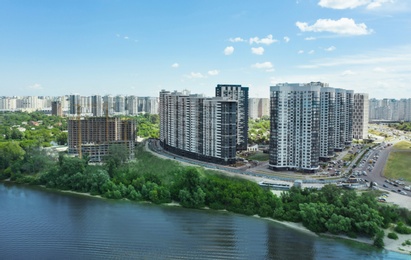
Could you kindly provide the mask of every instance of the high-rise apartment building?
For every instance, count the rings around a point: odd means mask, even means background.
[[[103,100],[101,96],[99,95],[93,95],[91,98],[91,109],[92,115],[96,117],[100,117],[104,115],[103,110]]]
[[[72,118],[68,120],[68,154],[77,154],[88,155],[91,161],[101,161],[109,152],[109,146],[117,144],[122,145],[128,150],[131,159],[134,155],[134,151],[136,124],[134,120],[123,119],[116,117],[91,117],[87,118],[78,119]]]
[[[71,94],[69,97],[69,114],[72,115],[77,115],[79,112],[81,115],[81,104],[80,95],[76,94]]]
[[[128,96],[127,99],[127,104],[128,114],[131,115],[137,115],[138,113],[138,108],[137,104],[138,98],[137,96]]]
[[[195,159],[214,163],[225,164],[233,164],[236,160],[237,120],[237,101],[219,97],[213,98],[207,98],[200,95],[192,95],[162,90],[160,93],[160,142],[163,148],[171,152]]]
[[[353,91],[347,90],[330,88],[327,83],[316,82],[312,82],[307,84],[278,84],[270,88],[270,154],[269,167],[274,170],[294,170],[311,173],[318,170],[320,160],[328,160],[334,155],[334,151],[339,151],[341,147],[350,144],[352,140],[352,121]]]
[[[248,114],[249,118],[256,119],[266,116],[270,116],[270,105],[269,98],[249,98],[248,101],[248,108],[249,106]]]
[[[109,95],[105,95],[103,98],[103,110],[105,114],[109,115],[113,115],[114,113],[114,100],[113,96]]]
[[[368,131],[369,109],[369,105],[368,94],[362,93],[355,93],[354,96],[354,100],[353,123],[353,138],[356,139],[362,140],[363,139],[367,139],[368,137]]]
[[[376,99],[369,99],[369,121],[411,121],[411,99],[409,98],[407,99],[399,99],[401,100],[393,99],[384,99],[380,100]]]
[[[51,114],[55,116],[59,116],[61,117],[63,115],[62,110],[61,102],[59,101],[53,101],[51,104],[51,108],[52,110]]]
[[[159,101],[157,97],[138,97],[138,113],[142,113],[157,114],[159,113]]]
[[[337,88],[335,89],[336,93],[335,110],[335,127],[334,132],[335,130],[334,149],[337,151],[342,151],[347,145],[351,144],[352,140],[352,130],[353,102],[353,98],[354,92],[351,90],[346,90]]]
[[[229,85],[219,84],[216,88],[216,97],[220,97],[227,98],[231,100],[236,100],[238,105],[237,112],[238,110],[237,117],[237,150],[247,150],[248,140],[248,109],[249,87],[243,87],[240,85]]]

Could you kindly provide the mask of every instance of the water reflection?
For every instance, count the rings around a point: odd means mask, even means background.
[[[370,258],[379,259],[407,259],[407,256],[394,253],[380,252],[370,249],[358,248],[330,239],[324,239],[293,230],[273,222],[245,216],[228,213],[203,210],[194,210],[122,201],[105,200],[47,191],[27,186],[0,184],[0,247],[2,259],[98,259],[105,258],[128,259],[348,259]]]

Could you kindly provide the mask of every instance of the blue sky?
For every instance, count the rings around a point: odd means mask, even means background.
[[[348,89],[369,94],[371,98],[411,98],[411,0],[261,0],[257,1],[199,0],[149,0],[128,1],[124,0],[35,0],[0,0],[0,96],[45,95],[63,95],[73,93],[84,95],[100,94],[150,96],[157,96],[161,89],[172,90],[188,89],[193,93],[202,93],[213,97],[216,84],[239,84],[250,87],[250,97],[269,97],[269,86],[285,82],[295,83],[317,81],[328,82],[331,87]]]

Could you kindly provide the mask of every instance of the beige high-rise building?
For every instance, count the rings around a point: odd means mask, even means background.
[[[364,93],[355,93],[354,96],[354,100],[353,123],[353,138],[362,140],[363,139],[367,139],[368,137],[368,132],[369,110],[369,101],[368,94]]]
[[[249,118],[254,119],[260,118],[265,116],[269,116],[270,114],[270,105],[269,98],[249,98],[248,104],[249,106]]]

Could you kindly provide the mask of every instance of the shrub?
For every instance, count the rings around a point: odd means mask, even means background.
[[[397,240],[398,239],[398,235],[396,233],[392,232],[390,233],[388,233],[387,237],[391,239]]]
[[[408,227],[401,222],[398,222],[397,225],[394,230],[398,233],[401,234],[411,234],[411,228]]]
[[[378,248],[382,248],[384,247],[384,243],[383,239],[384,235],[384,231],[380,230],[381,231],[378,231],[375,237],[374,242],[373,244]]]

